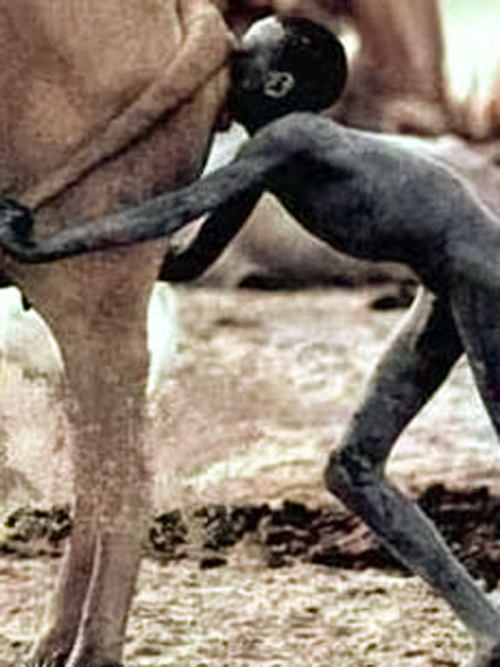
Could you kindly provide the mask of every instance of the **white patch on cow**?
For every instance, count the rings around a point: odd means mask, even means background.
[[[15,286],[0,290],[0,355],[2,366],[8,363],[18,364],[28,377],[43,377],[51,383],[57,383],[63,371],[63,362],[59,347],[45,322],[34,309],[24,310],[21,293]]]
[[[248,139],[248,135],[245,129],[240,125],[233,122],[228,130],[216,134],[212,146],[203,174],[205,175],[214,171],[228,164],[234,158],[241,147]]]
[[[148,305],[147,325],[148,347],[150,355],[150,361],[147,388],[147,397],[153,397],[161,388],[171,373],[178,345],[178,317],[177,300],[175,291],[169,284],[162,282],[157,282],[154,287]]]
[[[27,377],[42,377],[52,384],[59,383],[63,370],[63,361],[59,347],[48,326],[33,308],[28,310],[23,309],[21,292],[16,288],[11,287],[0,290],[0,363],[2,367],[9,363],[19,365]],[[155,283],[148,306],[147,322],[150,363],[147,387],[148,397],[154,396],[162,386],[171,371],[177,346],[178,333],[176,295],[172,287],[165,283]]]

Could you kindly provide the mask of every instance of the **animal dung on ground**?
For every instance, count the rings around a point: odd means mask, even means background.
[[[192,557],[198,558],[201,570],[224,566],[231,557],[231,549],[245,539],[254,545],[267,567],[291,566],[295,562],[308,562],[323,566],[358,570],[373,568],[403,571],[401,565],[376,539],[360,519],[338,504],[311,508],[300,502],[285,499],[279,507],[272,508],[267,504],[205,505],[187,513],[178,509],[158,514],[150,523],[144,548],[145,555],[166,562]],[[497,543],[500,530],[500,497],[492,495],[487,487],[450,491],[440,484],[434,484],[420,493],[417,502],[434,521],[457,556],[476,578],[483,580],[488,589],[493,589],[500,579],[500,548]],[[0,530],[0,552],[13,556],[61,555],[64,541],[71,531],[72,521],[67,508],[58,506],[48,510],[23,507],[9,514]]]

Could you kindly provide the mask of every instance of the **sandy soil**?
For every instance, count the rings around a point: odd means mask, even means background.
[[[321,474],[328,450],[337,443],[363,386],[364,379],[401,311],[375,312],[367,307],[374,291],[326,291],[276,294],[198,290],[180,292],[183,333],[177,369],[157,404],[152,409],[150,452],[155,475],[154,511],[165,511],[177,507],[190,508],[206,502],[280,502],[285,497],[315,506],[331,501],[322,487]],[[186,560],[165,564],[145,558],[128,633],[126,665],[243,666],[247,665],[351,667],[460,665],[468,658],[470,647],[467,637],[444,604],[414,577],[371,570],[356,572],[302,563],[278,569],[265,568],[257,546],[246,540],[228,553],[228,565],[214,569],[200,569],[197,548]],[[399,441],[390,465],[391,474],[403,488],[421,488],[440,479],[452,487],[485,483],[498,493],[500,459],[490,427],[472,387],[467,369],[461,363],[449,383]],[[55,400],[43,381],[24,379],[17,368],[3,368],[0,402],[5,432],[0,435],[9,448],[9,474],[0,480],[5,512],[30,499],[40,506],[67,501],[69,473],[64,451],[64,424]],[[39,629],[58,565],[56,558],[0,558],[0,667],[18,666]]]

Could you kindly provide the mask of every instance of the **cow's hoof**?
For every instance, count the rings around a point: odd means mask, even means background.
[[[27,661],[22,663],[21,667],[65,667],[65,660],[55,657],[41,656],[37,656],[28,659]]]
[[[73,647],[73,640],[67,636],[67,633],[53,629],[38,641],[27,663],[27,667],[65,667],[67,661]]]
[[[37,651],[35,655],[28,660],[23,667],[65,667],[66,664],[67,654],[63,655],[62,653],[54,652]]]
[[[88,659],[84,658],[80,659],[78,658],[74,660],[71,658],[70,662],[66,663],[65,667],[123,667],[123,664],[115,661],[111,661],[104,658],[96,658]]]
[[[82,652],[82,654],[72,654],[69,659],[65,664],[64,667],[123,667],[122,663],[119,662],[112,659],[100,656],[94,653]]]

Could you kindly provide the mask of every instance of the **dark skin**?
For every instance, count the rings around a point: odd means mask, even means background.
[[[423,288],[376,368],[340,446],[332,454],[325,475],[328,488],[364,519],[397,557],[445,597],[476,640],[474,666],[500,666],[500,615],[449,550],[429,520],[414,504],[407,501],[385,475],[385,463],[398,436],[448,376],[450,369],[465,350],[476,382],[495,429],[500,433],[500,325],[497,313],[500,294],[500,226],[494,215],[480,204],[465,184],[447,168],[382,136],[345,128],[316,114],[298,113],[282,117],[258,129],[253,118],[250,130],[255,133],[230,165],[177,192],[164,195],[140,206],[92,224],[71,228],[47,239],[33,240],[29,213],[7,201],[0,212],[0,244],[19,261],[42,262],[166,236],[203,214],[210,214],[191,246],[163,268],[165,279],[184,280],[196,277],[212,263],[236,234],[263,193],[271,191],[308,231],[340,251],[363,259],[396,261],[410,266],[421,279]]]

